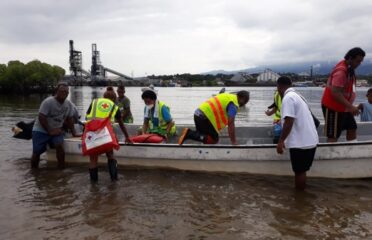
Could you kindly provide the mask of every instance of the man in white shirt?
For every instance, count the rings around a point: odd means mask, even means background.
[[[306,185],[306,173],[310,168],[312,164],[319,139],[312,115],[308,106],[303,97],[297,93],[295,91],[292,87],[292,82],[290,78],[283,76],[277,80],[277,89],[282,98],[281,120],[283,129],[277,145],[277,153],[282,154],[284,148],[288,148],[290,152],[290,158],[293,170],[295,174],[295,187],[300,190],[304,190]]]

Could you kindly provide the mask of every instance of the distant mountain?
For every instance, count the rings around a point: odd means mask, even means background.
[[[258,73],[262,72],[266,69],[270,69],[276,72],[281,73],[286,73],[288,72],[297,74],[306,72],[310,73],[311,66],[313,66],[313,74],[327,75],[331,72],[332,68],[338,63],[336,62],[327,62],[313,62],[301,63],[287,64],[273,65],[259,66],[254,68],[250,68],[239,70],[234,71],[216,70],[203,73],[204,75],[209,74],[213,75],[220,74],[234,74],[240,72],[254,73]],[[372,75],[372,63],[369,61],[365,61],[356,71],[358,75]]]
[[[218,70],[215,70],[207,72],[203,73],[200,74],[204,75],[209,75],[207,74],[211,75],[224,74],[226,75],[233,74],[234,74],[238,72],[241,72],[239,71],[232,71]]]

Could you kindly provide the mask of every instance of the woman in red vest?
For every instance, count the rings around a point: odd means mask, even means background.
[[[354,70],[361,64],[365,56],[365,52],[361,48],[357,47],[348,51],[342,61],[341,61],[335,66],[330,75],[322,99],[322,108],[325,120],[325,133],[328,139],[328,142],[336,142],[340,136],[343,130],[347,130],[346,140],[351,141],[356,139],[356,133],[357,125],[354,116],[359,114],[359,111],[357,107],[352,104],[355,98],[355,93],[356,79]]]

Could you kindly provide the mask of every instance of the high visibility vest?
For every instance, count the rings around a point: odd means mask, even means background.
[[[276,106],[276,112],[275,112],[273,117],[274,121],[280,121],[281,119],[281,114],[282,100],[280,95],[278,91],[276,91],[274,95],[274,102]]]
[[[333,110],[337,112],[344,112],[347,108],[342,104],[335,100],[332,93],[332,85],[333,75],[341,71],[348,77],[347,81],[344,87],[344,92],[343,94],[346,99],[351,103],[355,95],[354,88],[356,83],[356,79],[353,75],[350,79],[348,76],[348,67],[345,61],[346,60],[341,60],[335,67],[332,71],[330,76],[327,82],[327,85],[324,91],[321,103],[327,107],[328,108]]]
[[[155,126],[154,121],[155,119],[152,114],[150,114],[149,123],[149,132],[152,133],[157,133],[161,135],[166,136],[166,131],[168,123],[164,120],[162,113],[163,106],[165,106],[168,110],[170,113],[170,109],[164,102],[158,101],[159,106],[158,107],[158,124],[159,125]],[[176,132],[176,125],[174,124],[171,129],[169,133],[172,137]]]
[[[108,117],[113,107],[115,108],[112,112],[110,120],[111,122],[115,122],[115,115],[119,108],[114,103],[114,102],[109,99],[105,98],[99,98],[93,100],[90,111],[86,116],[86,120],[89,121],[93,119],[103,119]]]
[[[233,94],[226,93],[222,93],[210,98],[199,106],[199,108],[204,114],[212,124],[218,134],[222,128],[223,129],[228,123],[228,119],[227,108],[228,104],[232,102],[233,104],[239,108],[239,104],[238,102],[237,95]]]

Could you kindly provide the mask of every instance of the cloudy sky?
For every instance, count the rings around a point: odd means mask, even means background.
[[[347,50],[355,46],[361,46],[367,53],[367,59],[372,55],[372,0],[366,0],[189,0],[69,0],[61,1],[51,0],[0,0],[0,64],[16,59],[26,62],[36,59],[68,69],[68,40],[73,39],[75,43],[75,48],[83,52],[83,67],[88,70],[91,63],[91,44],[96,43],[100,51],[103,65],[129,75],[138,76],[155,74],[197,73],[220,69],[235,70],[269,64],[299,62],[318,60],[340,60]]]

